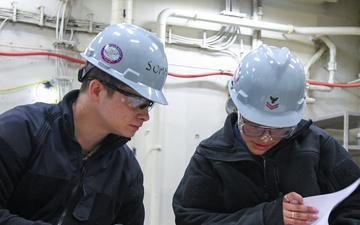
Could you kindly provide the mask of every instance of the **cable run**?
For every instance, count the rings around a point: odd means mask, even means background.
[[[23,56],[40,55],[44,55],[62,58],[67,60],[70,61],[81,64],[87,63],[83,60],[73,57],[68,56],[63,54],[49,51],[33,51],[31,52],[0,52],[0,56]],[[219,72],[214,72],[198,74],[186,74],[188,75],[174,73],[172,72],[168,72],[168,75],[179,78],[195,78],[219,75],[233,76],[233,73],[229,72],[221,71],[217,71]],[[331,87],[349,88],[353,88],[360,87],[360,82],[348,84],[344,83],[331,83],[318,81],[308,80],[307,79],[307,83],[313,85],[317,85]]]

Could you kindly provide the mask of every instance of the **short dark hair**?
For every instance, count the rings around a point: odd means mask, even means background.
[[[98,79],[114,85],[120,87],[128,86],[126,84],[120,81],[114,77],[105,72],[100,69],[96,67],[93,67],[85,76],[83,80],[80,88],[80,92],[84,92],[88,87],[90,82],[94,79]],[[108,95],[111,96],[112,96],[115,91],[111,88],[108,88],[106,85]]]

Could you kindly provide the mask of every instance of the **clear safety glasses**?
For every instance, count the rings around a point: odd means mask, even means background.
[[[134,109],[136,108],[145,109],[145,108],[149,111],[151,110],[154,104],[154,102],[147,99],[141,96],[131,93],[130,93],[119,88],[118,87],[107,82],[99,79],[97,78],[92,78],[99,81],[103,84],[112,89],[119,92],[120,93],[124,96],[121,100],[123,103],[127,104],[130,108]]]
[[[291,136],[295,130],[296,126],[279,128],[263,126],[255,124],[252,123],[248,121],[244,121],[243,117],[239,114],[239,118],[238,123],[239,131],[243,134],[252,137],[257,137],[261,139],[262,140],[266,138],[268,136],[270,140],[277,139],[287,138]],[[267,135],[265,132],[268,131]]]

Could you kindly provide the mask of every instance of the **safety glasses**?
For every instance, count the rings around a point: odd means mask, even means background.
[[[267,137],[271,138],[270,139],[270,140],[277,139],[287,138],[291,136],[292,135],[294,131],[296,126],[279,128],[263,126],[251,123],[252,122],[246,121],[243,118],[239,113],[239,118],[238,123],[239,131],[243,134],[252,137],[257,137],[261,139],[262,140]],[[266,131],[268,131],[268,134],[265,134]]]
[[[106,86],[120,93],[125,97],[121,98],[121,101],[130,107],[130,108],[135,109],[137,108],[144,109],[146,108],[149,112],[151,110],[154,104],[154,102],[147,99],[141,96],[131,93],[128,92],[121,89],[116,86],[105,81],[101,80],[97,78],[91,78],[99,81]]]

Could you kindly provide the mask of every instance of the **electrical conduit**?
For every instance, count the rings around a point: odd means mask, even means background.
[[[293,34],[316,35],[360,35],[360,27],[296,27],[292,25],[287,25],[254,20],[245,19],[219,15],[200,13],[190,11],[178,10],[169,8],[164,10],[158,15],[157,22],[157,33],[159,38],[165,43],[166,39],[166,30],[167,18],[172,17],[183,18],[191,20],[195,20],[218,23],[223,24],[232,25],[263,30],[275,31],[287,34]]]
[[[86,62],[77,58],[71,57],[63,54],[52,52],[41,51],[37,52],[33,52],[0,52],[0,56],[22,56],[41,55],[45,55],[57,57],[65,59],[69,61],[81,64],[85,64]],[[196,78],[210,76],[216,75],[220,75],[233,76],[233,73],[221,71],[217,71],[217,72],[198,74],[189,74],[185,75],[168,72],[168,75],[180,78]],[[309,84],[326,86],[329,87],[334,87],[349,88],[360,87],[360,81],[359,83],[355,83],[341,84],[323,82],[310,80],[306,80]]]

